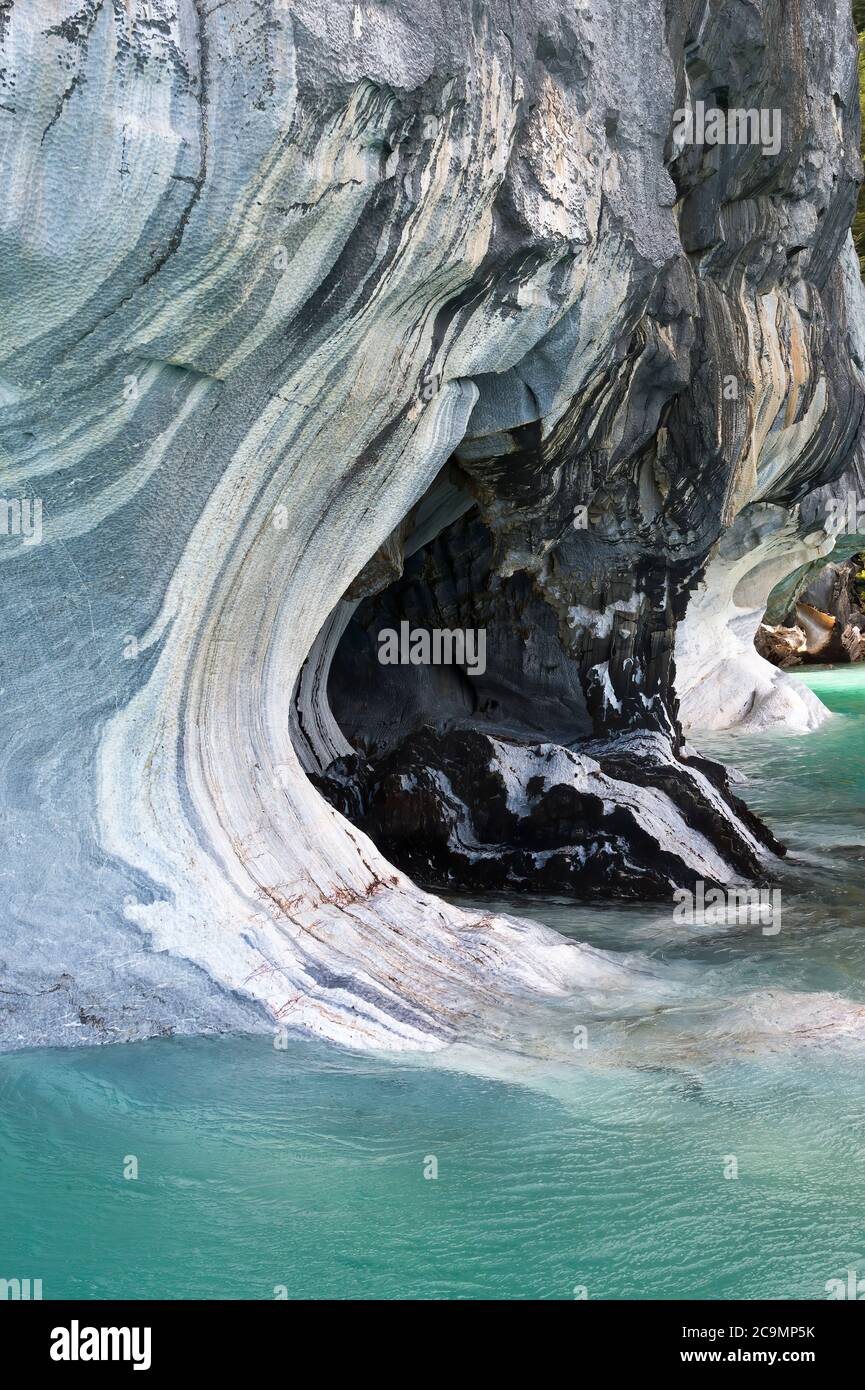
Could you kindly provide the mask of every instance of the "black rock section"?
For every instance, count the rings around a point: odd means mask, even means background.
[[[426,888],[560,892],[584,896],[599,892],[637,899],[668,899],[674,887],[739,879],[765,881],[761,850],[784,851],[760,823],[730,792],[724,770],[702,758],[673,758],[668,741],[657,735],[624,737],[575,751],[551,744],[524,744],[471,729],[436,730],[425,728],[412,733],[374,763],[354,755],[337,760],[314,782],[334,807],[368,834],[391,860]]]
[[[330,671],[329,698],[335,719],[354,749],[378,755],[421,726],[472,726],[530,740],[544,738],[564,742],[592,733],[592,722],[580,669],[561,645],[558,617],[537,592],[529,575],[521,571],[503,577],[492,571],[492,537],[475,512],[451,524],[441,535],[407,559],[401,578],[379,593],[370,595],[359,604],[337,648]],[[397,628],[405,620],[414,629],[472,629],[485,631],[485,671],[472,676],[459,666],[382,665],[378,658],[380,632]]]
[[[768,659],[778,666],[811,662],[824,663],[858,662],[865,658],[865,557],[860,552],[846,560],[802,568],[793,584],[785,584],[774,598],[774,608],[782,611],[778,625],[763,623],[755,636],[756,648]]]

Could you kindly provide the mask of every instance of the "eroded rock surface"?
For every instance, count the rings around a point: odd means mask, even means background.
[[[777,608],[784,602],[787,622],[794,621],[796,627],[762,623],[755,638],[758,649],[767,659],[781,666],[803,661],[830,663],[862,660],[865,649],[862,633],[865,629],[865,577],[863,573],[863,556],[857,553],[848,560],[819,566],[804,566],[797,574],[795,583],[780,586],[779,592],[770,596],[770,604]]]
[[[5,496],[42,500],[42,543],[1,535],[4,743],[0,1016],[5,1044],[130,1038],[166,1030],[282,1023],[360,1046],[429,1047],[459,1035],[484,1036],[504,999],[566,992],[598,966],[594,955],[530,923],[458,912],[418,889],[319,795],[306,776],[352,747],[327,704],[328,671],[355,609],[391,586],[409,554],[452,549],[456,526],[481,528],[489,560],[482,582],[506,632],[511,607],[523,612],[522,648],[492,658],[497,677],[540,728],[521,755],[525,796],[545,737],[555,742],[556,787],[589,776],[588,754],[560,752],[576,738],[641,738],[664,769],[681,763],[680,696],[705,723],[732,722],[744,712],[718,689],[719,636],[733,609],[749,614],[765,584],[749,579],[748,536],[770,514],[774,567],[789,565],[788,530],[814,555],[832,536],[801,519],[807,498],[852,468],[862,415],[861,289],[846,248],[860,170],[855,44],[846,0],[538,3],[530,5],[312,0],[6,0],[0,7],[0,438]],[[694,100],[781,109],[781,147],[672,147],[672,113]],[[600,866],[621,851],[650,866],[633,786],[598,758],[614,836],[595,823]],[[726,797],[711,817],[700,792],[706,849],[725,874],[756,868],[758,835]],[[696,827],[678,771],[655,803]],[[586,844],[585,802],[571,795],[567,839]],[[475,604],[473,576],[454,578],[458,601]],[[681,637],[703,591],[701,621]]]
[[[669,900],[675,887],[727,883],[734,879],[760,881],[765,876],[765,851],[784,852],[768,831],[732,792],[716,764],[691,756],[673,757],[668,740],[656,733],[623,735],[605,745],[585,744],[577,751],[552,744],[522,744],[470,729],[454,729],[442,735],[430,728],[408,736],[374,765],[354,756],[334,761],[317,783],[329,800],[420,884],[439,889],[517,890]]]

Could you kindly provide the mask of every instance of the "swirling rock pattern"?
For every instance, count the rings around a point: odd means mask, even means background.
[[[668,740],[657,733],[624,734],[607,744],[583,743],[577,751],[551,744],[529,745],[494,737],[477,729],[465,728],[438,734],[427,728],[409,736],[376,764],[361,764],[356,757],[336,759],[316,782],[331,802],[420,883],[439,888],[525,889],[582,894],[604,893],[643,899],[670,899],[676,886],[721,885],[737,877],[761,880],[765,851],[784,852],[771,835],[733,794],[713,763],[683,754],[675,758]]]
[[[775,508],[795,531],[803,499],[851,467],[862,414],[862,357],[853,350],[854,289],[844,253],[859,175],[855,48],[843,0],[743,6],[726,1],[458,6],[417,0],[6,0],[0,7],[0,158],[5,196],[0,215],[0,437],[5,497],[40,501],[42,542],[0,535],[3,616],[2,933],[4,1042],[106,1040],[168,1030],[284,1023],[357,1045],[430,1047],[463,1032],[488,1032],[503,997],[564,991],[595,968],[595,956],[532,924],[461,913],[422,893],[322,799],[304,774],[347,746],[325,700],[329,662],[353,608],[400,570],[407,528],[420,550],[463,517],[466,492],[491,545],[491,574],[519,579],[543,607],[595,735],[646,731],[678,749],[675,632],[731,530],[757,508]],[[672,148],[672,110],[718,93],[731,105],[781,108],[782,148],[771,160],[752,147]],[[705,689],[712,675],[692,638],[689,680]],[[733,808],[723,835],[750,835]],[[592,525],[574,530],[574,506],[586,503]],[[461,486],[442,479],[454,457]]]

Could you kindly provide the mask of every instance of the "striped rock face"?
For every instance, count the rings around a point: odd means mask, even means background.
[[[776,701],[781,674],[743,648],[737,615],[756,613],[776,578],[832,544],[804,504],[857,466],[865,334],[848,236],[859,174],[855,44],[843,0],[805,0],[783,30],[774,5],[567,3],[461,5],[420,0],[5,0],[0,6],[0,412],[2,667],[0,934],[2,1044],[119,1040],[179,1029],[297,1027],[351,1045],[432,1048],[451,1038],[496,1036],[507,1000],[564,993],[622,967],[533,923],[461,912],[419,889],[308,781],[351,748],[327,702],[328,669],[360,606],[398,584],[407,557],[475,530],[488,568],[457,570],[453,592],[469,611],[485,594],[491,624],[508,612],[509,584],[523,584],[522,619],[542,636],[536,677],[554,705],[562,679],[574,695],[554,738],[628,736],[628,770],[605,774],[605,800],[649,821],[669,873],[728,880],[772,847],[707,770],[683,770],[679,696],[689,698],[696,729],[723,684],[722,660],[741,660],[751,695]],[[673,112],[723,89],[731,106],[780,110],[779,147],[676,144]],[[698,822],[654,774],[661,763],[704,796]]]

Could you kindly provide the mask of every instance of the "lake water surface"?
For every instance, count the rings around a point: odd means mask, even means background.
[[[596,983],[579,1000],[536,1011],[512,1059],[504,1046],[492,1059],[459,1049],[432,1064],[350,1054],[303,1040],[276,1051],[267,1038],[175,1038],[115,1047],[21,1052],[0,1058],[0,1277],[42,1279],[44,1298],[575,1298],[825,1298],[826,1282],[854,1267],[865,1278],[865,666],[810,671],[806,679],[838,716],[813,735],[728,736],[699,745],[735,764],[749,779],[742,792],[792,850],[782,879],[783,927],[775,937],[754,926],[682,929],[666,907],[575,906],[562,900],[488,899],[484,905],[539,918],[627,963],[627,985],[609,992]],[[573,1048],[574,1027],[586,1027],[590,1046]]]

